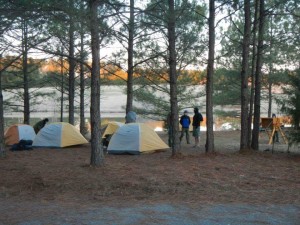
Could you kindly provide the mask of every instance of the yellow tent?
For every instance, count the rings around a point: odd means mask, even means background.
[[[63,122],[59,122],[57,123],[52,123],[46,126],[40,130],[33,142],[33,147],[64,147],[82,144],[89,143],[74,126],[68,123]]]
[[[157,134],[154,130],[145,124],[139,123],[128,123],[130,124],[125,124],[116,131],[112,137],[110,141],[107,149],[108,153],[115,154],[121,154],[125,153],[134,154],[138,154],[148,152],[152,152],[158,150],[169,148],[169,147]]]
[[[111,135],[115,133],[117,129],[118,130],[123,124],[124,126],[124,123],[113,121],[111,122],[109,122],[102,136],[102,138],[105,138],[106,135]]]

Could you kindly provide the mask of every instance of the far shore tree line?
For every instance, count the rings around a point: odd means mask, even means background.
[[[239,104],[241,108],[241,129],[240,150],[259,150],[259,137],[262,90],[267,90],[268,106],[268,116],[272,114],[272,101],[278,101],[284,113],[293,117],[295,132],[291,140],[299,142],[300,94],[300,12],[298,0],[231,0],[227,1],[213,0],[205,1],[183,0],[178,1],[140,0],[89,0],[45,1],[35,0],[11,1],[1,0],[0,44],[0,155],[5,156],[3,117],[4,111],[3,90],[21,90],[20,95],[25,125],[30,123],[31,105],[40,93],[30,93],[31,88],[56,87],[61,93],[60,103],[62,111],[64,98],[68,100],[68,122],[74,124],[75,107],[74,102],[76,94],[80,96],[80,129],[82,133],[85,129],[84,96],[86,88],[90,88],[91,152],[91,166],[103,166],[105,161],[101,143],[100,98],[102,85],[126,85],[126,112],[135,111],[148,115],[164,117],[170,112],[172,120],[172,157],[180,152],[178,135],[179,127],[177,122],[181,108],[205,106],[207,120],[206,143],[206,152],[214,152],[213,107],[219,104]],[[271,95],[274,84],[283,87],[284,98],[276,99]],[[205,85],[205,92],[197,90],[197,84]],[[139,108],[133,104],[134,100],[141,102],[144,107]],[[198,100],[202,95],[206,97],[205,103]],[[165,97],[158,97],[157,92],[163,92]],[[109,48],[113,54],[104,54]]]
[[[50,87],[60,87],[62,76],[66,79],[68,79],[68,73],[69,67],[68,60],[64,59],[63,65],[61,59],[40,59],[28,58],[29,77],[30,79],[29,84],[29,88]],[[127,78],[127,72],[121,68],[113,64],[103,63],[100,62],[100,77],[102,85],[125,85]],[[5,90],[23,88],[22,60],[15,60],[15,62],[2,73],[2,89]],[[189,70],[181,70],[182,75],[179,79],[184,79],[188,77],[191,85],[205,84],[206,71],[191,69]],[[150,71],[147,68],[137,67],[133,75],[136,84],[145,84],[148,78],[152,76]],[[156,79],[158,84],[167,84],[166,80],[168,76],[168,70],[163,71],[159,71],[160,75],[160,79]],[[76,64],[75,71],[75,76],[76,86],[80,86],[80,64]],[[13,56],[7,56],[2,58],[2,65],[13,59]],[[90,78],[90,73],[85,70],[84,76],[85,82],[89,82]],[[91,61],[86,61],[87,64],[91,65]]]
[[[61,93],[60,97],[55,99],[55,101],[67,101],[68,89],[68,76],[67,72],[69,67],[67,59],[62,64],[60,59],[51,59],[45,60],[28,58],[28,67],[31,68],[29,75],[29,91],[31,108],[41,103],[37,98],[41,99],[45,96],[52,98],[51,96],[55,96],[53,92],[47,92],[43,91],[45,87],[50,87]],[[139,114],[144,115],[148,118],[159,120],[165,120],[166,112],[160,110],[163,108],[168,112],[168,99],[161,99],[165,101],[159,105],[155,104],[156,94],[160,93],[162,95],[166,92],[155,90],[145,94],[145,89],[151,88],[150,82],[147,84],[148,77],[152,76],[148,69],[137,68],[133,74],[134,84],[136,87],[134,99],[140,103],[145,104],[146,107],[135,109]],[[239,71],[225,68],[215,68],[213,101],[215,106],[240,105],[240,100]],[[7,109],[13,112],[22,112],[23,104],[15,105],[11,102],[22,102],[23,87],[22,72],[18,69],[21,62],[22,61],[18,60],[2,74],[2,89],[15,95],[4,102],[4,110]],[[206,70],[182,70],[178,80],[180,89],[179,94],[180,98],[189,98],[189,101],[205,96],[205,93],[196,90],[199,85],[205,86],[206,78]],[[127,73],[123,70],[116,66],[102,63],[100,71],[100,75],[101,85],[106,86],[115,85],[113,86],[120,86],[123,90],[126,83]],[[263,74],[262,81],[263,83],[262,88],[263,92],[262,99],[269,102],[268,107],[268,117],[271,117],[273,99],[278,100],[273,95],[272,89],[270,89],[268,74]],[[288,70],[282,70],[277,76],[281,78],[273,85],[281,95],[283,91],[282,87],[289,84]],[[75,69],[75,98],[78,98],[80,93],[80,68],[78,64]],[[231,117],[236,117],[241,112],[231,111],[214,110],[215,115]],[[160,78],[155,82],[157,85],[166,86],[167,84],[168,71],[160,71]],[[179,110],[189,107],[193,107],[193,103],[189,105],[179,99]],[[90,83],[90,73],[85,72],[84,79],[84,83]],[[10,56],[2,59],[4,63],[13,58]],[[184,97],[183,93],[187,90],[184,86],[188,87],[189,91]],[[150,110],[146,109],[149,105],[154,105]],[[200,102],[200,109],[203,110],[203,106]],[[62,108],[66,109],[66,105],[62,104]],[[64,117],[61,113],[60,120]],[[78,113],[78,107],[74,110]],[[65,71],[61,75],[61,70]],[[85,86],[86,90],[90,86]],[[252,80],[248,80],[249,84]]]

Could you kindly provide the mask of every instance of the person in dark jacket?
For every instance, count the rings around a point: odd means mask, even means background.
[[[184,135],[185,133],[186,137],[187,144],[190,144],[189,133],[189,127],[191,123],[190,117],[188,116],[188,112],[186,109],[184,112],[184,116],[183,114],[180,119],[180,123],[182,127],[180,139],[180,143],[181,142]]]
[[[47,119],[49,118],[45,118],[45,119],[38,122],[33,126],[34,130],[36,134],[44,127],[49,120]]]
[[[193,124],[192,122],[193,128],[193,136],[195,139],[195,145],[192,147],[199,147],[200,135],[200,124],[203,120],[203,117],[201,113],[200,113],[198,108],[196,106],[194,109]]]

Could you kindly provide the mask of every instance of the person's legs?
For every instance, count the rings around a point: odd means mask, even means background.
[[[194,126],[193,135],[195,139],[195,143],[194,147],[199,147],[199,139],[200,131],[200,127],[195,128]]]
[[[199,137],[195,137],[195,146],[193,147],[199,147]]]
[[[273,142],[279,142],[279,140],[278,131],[275,131],[273,137]]]
[[[190,144],[189,129],[190,128],[185,128],[186,136],[187,145],[188,144]]]
[[[275,142],[279,142],[279,140],[278,131],[275,131]]]
[[[182,128],[181,130],[180,141],[181,142],[184,135],[185,129],[186,128]]]

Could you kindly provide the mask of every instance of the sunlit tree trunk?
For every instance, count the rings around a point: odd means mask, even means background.
[[[215,2],[214,0],[210,0],[209,3],[209,47],[208,60],[207,73],[206,94],[206,112],[207,122],[206,143],[205,148],[206,152],[214,152],[214,141],[213,120],[213,83],[214,69],[215,47]]]
[[[127,97],[126,110],[126,114],[130,111],[132,111],[133,103],[133,52],[134,32],[134,28],[135,30],[134,21],[134,0],[130,0],[130,15],[128,29],[129,34],[128,41],[128,62],[127,81]]]
[[[176,33],[175,32],[175,11],[174,0],[168,0],[169,9],[168,28],[168,34],[169,48],[168,46],[169,54],[169,67],[170,89],[170,97],[171,111],[172,143],[172,154],[173,156],[177,154],[179,152],[180,146],[178,135],[179,125],[178,110],[177,87],[177,83],[176,62],[176,58],[175,37]]]
[[[101,132],[100,125],[101,127],[100,112],[100,53],[99,32],[97,16],[98,8],[98,0],[89,0],[90,20],[91,38],[92,60],[91,83],[91,107],[90,111],[91,125],[91,160],[90,164],[93,166],[100,166],[104,165],[104,160],[103,149],[101,143]]]
[[[248,139],[250,135],[249,136],[248,129],[248,121],[247,123],[248,115],[248,67],[250,43],[251,22],[250,15],[250,1],[248,0],[244,0],[244,27],[243,48],[242,62],[241,81],[241,127],[240,146],[240,150],[243,150],[248,148]]]
[[[259,15],[259,24],[258,37],[257,58],[256,64],[255,81],[255,88],[254,109],[254,121],[252,135],[252,142],[251,147],[255,150],[259,150],[259,138],[260,118],[260,114],[261,92],[261,84],[262,70],[261,72],[262,64],[263,45],[264,37],[264,21],[265,17],[264,12],[265,11],[264,6],[264,0],[260,0]]]

